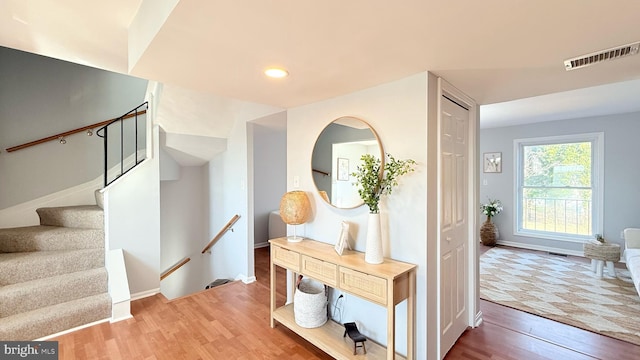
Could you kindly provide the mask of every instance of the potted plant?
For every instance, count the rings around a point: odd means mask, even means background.
[[[489,199],[488,198],[489,202],[481,205],[481,209],[483,214],[487,216],[487,220],[483,224],[480,229],[480,237],[483,244],[489,246],[494,246],[496,242],[498,231],[497,227],[491,222],[491,218],[499,214],[504,209],[500,201],[501,200],[495,200]]]
[[[357,166],[357,170],[351,174],[357,181],[353,184],[358,186],[358,193],[360,197],[369,209],[369,217],[366,248],[365,255],[365,261],[369,263],[378,264],[383,262],[382,243],[380,234],[379,203],[382,196],[390,195],[394,187],[398,186],[398,178],[414,170],[415,161],[411,159],[405,160],[399,160],[395,158],[390,154],[386,153],[386,160],[383,166],[381,160],[370,154],[361,155],[361,165]]]

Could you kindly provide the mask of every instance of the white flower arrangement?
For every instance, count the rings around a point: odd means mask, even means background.
[[[482,204],[481,208],[483,212],[483,214],[488,216],[489,218],[494,216],[500,213],[503,209],[503,207],[500,201],[501,200],[493,200],[489,199],[489,202],[485,204]]]

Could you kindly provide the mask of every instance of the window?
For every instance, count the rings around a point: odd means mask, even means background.
[[[516,158],[516,180],[517,186],[516,203],[517,215],[515,219],[516,235],[520,235],[570,241],[582,241],[596,233],[601,233],[602,225],[602,190],[603,176],[601,163],[603,156],[603,133],[514,140],[514,147]]]

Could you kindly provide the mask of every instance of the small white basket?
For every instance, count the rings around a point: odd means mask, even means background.
[[[294,294],[294,318],[296,323],[300,326],[306,328],[314,328],[319,327],[326,323],[327,319],[327,306],[328,302],[324,286],[322,283],[312,279],[305,279],[301,280]]]

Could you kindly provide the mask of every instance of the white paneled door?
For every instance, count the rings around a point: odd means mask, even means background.
[[[441,100],[440,133],[441,176],[440,181],[440,327],[440,352],[441,358],[445,355],[466,328],[468,324],[468,254],[469,195],[468,191],[469,173],[469,111],[443,95]]]

